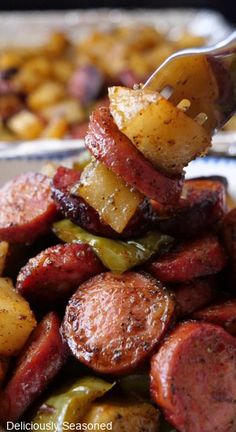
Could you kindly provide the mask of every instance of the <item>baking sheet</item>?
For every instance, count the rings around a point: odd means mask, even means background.
[[[154,25],[157,29],[165,33],[174,38],[184,31],[203,36],[207,39],[208,44],[212,44],[222,39],[232,31],[232,27],[225,20],[222,15],[216,12],[208,10],[180,9],[157,9],[151,10],[139,9],[130,11],[126,11],[121,9],[92,9],[90,10],[75,10],[63,12],[28,12],[0,13],[0,49],[9,46],[35,46],[40,44],[47,40],[48,35],[54,30],[62,30],[68,33],[72,40],[77,41],[85,37],[92,31],[96,29],[102,30],[106,30],[118,25],[133,25],[141,23]],[[29,145],[18,143],[16,148],[13,143],[0,141],[0,158],[22,157],[23,153],[27,156],[32,156],[32,152],[31,148],[36,143],[33,142]],[[226,138],[226,133],[220,132],[215,140],[214,147],[214,151],[228,151],[229,146],[225,144],[225,139],[229,140],[229,134]],[[37,140],[36,144],[37,148],[37,157],[43,156],[47,147],[42,140]],[[62,157],[67,150],[69,155],[71,151],[72,143],[68,146],[68,140],[63,140],[60,146],[61,155]],[[230,133],[230,144],[232,151],[236,153],[236,132]],[[52,141],[48,143],[51,150],[54,145]],[[53,151],[58,152],[56,144]]]

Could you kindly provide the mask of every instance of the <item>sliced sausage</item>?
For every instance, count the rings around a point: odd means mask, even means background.
[[[72,352],[80,361],[99,373],[116,374],[128,373],[141,364],[149,357],[169,327],[173,320],[175,304],[169,292],[158,282],[147,274],[128,272],[121,275],[109,272],[98,275],[83,284],[72,297],[67,308],[63,324],[63,331]]]
[[[215,324],[217,324],[225,328],[230,334],[236,335],[236,299],[232,299],[225,302],[221,302],[210,306],[204,309],[198,311],[193,314],[194,319],[201,320]]]
[[[84,201],[81,197],[73,196],[70,193],[72,186],[76,184],[80,178],[80,172],[76,170],[70,169],[62,166],[58,168],[53,180],[52,189],[52,194],[53,198],[57,204],[59,209],[65,217],[69,218],[73,222],[92,233],[97,235],[114,238],[121,237],[132,237],[141,235],[148,229],[150,220],[152,216],[149,203],[146,201],[139,207],[136,213],[132,218],[123,233],[118,235],[110,226],[101,222],[97,211]]]
[[[83,104],[87,104],[97,98],[101,92],[103,88],[104,84],[104,77],[101,71],[93,65],[84,65],[75,71],[71,78],[69,82],[68,88],[69,92],[74,98],[78,99]]]
[[[226,203],[226,189],[222,182],[218,181],[202,180],[189,180],[184,182],[184,185],[181,198],[177,206],[164,216],[162,215],[157,219],[157,223],[161,231],[178,238],[188,238],[195,237],[200,234],[209,229],[216,230],[219,224],[222,220],[227,210]]]
[[[11,243],[30,243],[37,238],[49,231],[50,226],[55,219],[57,212],[56,206],[51,197],[50,179],[43,174],[31,173],[21,174],[5,184],[0,190],[0,240],[5,240]]]
[[[102,272],[104,268],[100,261],[89,246],[85,244],[67,243],[53,246],[43,251],[35,257],[29,260],[25,267],[22,268],[18,276],[17,281],[16,288],[19,293],[33,303],[38,302],[43,303],[45,302],[53,305],[57,302],[65,301],[75,290],[79,285],[90,277]]]
[[[180,325],[172,331],[159,350],[153,357],[151,363],[151,391],[154,401],[162,408],[167,419],[179,432],[236,432],[236,339],[219,326],[206,323],[193,322],[189,321]]]
[[[88,128],[88,123],[87,121],[80,124],[73,124],[70,129],[70,134],[73,139],[84,139],[86,135]]]
[[[0,421],[3,425],[8,421],[15,421],[19,419],[26,410],[40,395],[44,391],[63,365],[67,357],[67,348],[60,334],[60,321],[55,313],[49,313],[36,328],[32,335],[29,343],[22,355],[19,359],[12,376],[4,389],[0,394]]]
[[[151,164],[135,147],[129,139],[117,127],[107,107],[101,107],[92,114],[89,125],[88,132],[85,138],[85,144],[92,153],[94,157],[102,162],[117,175],[121,177],[129,184],[146,196],[163,204],[175,203],[179,198],[182,189],[183,181],[183,176],[176,176],[172,178],[156,170]]]
[[[230,276],[234,283],[236,282],[236,208],[234,208],[225,216],[222,229],[223,239],[226,249],[228,253],[230,266]]]
[[[163,282],[185,282],[193,279],[199,277],[218,273],[226,266],[226,256],[217,238],[213,235],[208,235],[196,240],[183,243],[178,245],[174,251],[167,254],[157,260],[155,260],[146,266],[147,270],[157,278]]]
[[[212,302],[216,298],[217,292],[217,282],[214,276],[210,276],[205,278],[198,278],[186,283],[177,284],[171,286],[175,295],[177,303],[179,306],[179,314],[181,318],[192,313],[197,310],[206,306]]]

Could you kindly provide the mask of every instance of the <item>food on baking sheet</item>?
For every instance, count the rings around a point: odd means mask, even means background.
[[[110,90],[111,107],[97,107],[91,117],[85,142],[87,151],[72,168],[47,164],[43,174],[25,173],[14,178],[0,189],[0,250],[1,254],[0,311],[0,424],[5,427],[8,421],[30,420],[35,429],[45,428],[49,421],[53,431],[64,432],[69,423],[76,430],[90,425],[120,432],[162,432],[174,430],[180,432],[236,432],[236,375],[235,300],[234,288],[236,263],[235,245],[236,209],[229,210],[226,203],[227,181],[219,176],[186,180],[184,168],[197,154],[204,154],[211,141],[212,128],[206,125],[206,115],[193,115],[180,104],[151,89],[115,87]],[[67,45],[59,38],[47,48],[53,54]],[[41,93],[40,105],[49,96]],[[7,278],[16,267],[12,280]],[[205,99],[210,97],[206,87]],[[197,107],[203,106],[199,97]],[[183,72],[187,76],[189,64]],[[95,85],[100,80],[96,73]],[[74,81],[82,79],[80,73]]]
[[[23,139],[29,140],[37,138],[62,138],[66,137],[83,138],[86,133],[88,115],[97,103],[103,103],[106,96],[108,86],[114,83],[131,87],[138,82],[143,82],[158,65],[169,55],[178,49],[184,47],[201,45],[205,43],[204,38],[184,33],[173,39],[167,34],[162,34],[152,26],[137,24],[133,26],[115,28],[109,31],[94,31],[82,40],[77,42],[70,40],[68,36],[61,32],[53,33],[45,44],[34,48],[10,46],[1,50],[0,57],[0,140],[9,141]]]

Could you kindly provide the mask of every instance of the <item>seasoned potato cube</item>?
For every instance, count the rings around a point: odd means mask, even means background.
[[[5,51],[1,52],[0,57],[0,70],[6,70],[12,68],[18,67],[21,65],[22,61],[23,60],[21,56],[18,52],[13,50],[14,51]]]
[[[85,167],[81,177],[80,183],[75,193],[80,196],[98,212],[101,219],[119,233],[123,231],[131,218],[134,214],[144,198],[139,192],[135,191],[130,187],[121,179],[99,162],[94,161]]]
[[[149,403],[143,402],[125,402],[127,401],[117,402],[110,401],[106,402],[96,402],[92,404],[86,416],[82,419],[82,423],[89,424],[99,425],[103,424],[107,425],[107,429],[112,426],[112,432],[118,432],[124,431],[127,432],[154,432],[158,431],[159,421],[159,413],[157,409]]]
[[[0,356],[9,356],[16,355],[21,350],[35,326],[36,326],[36,321],[27,301],[15,291],[10,279],[0,278]]]
[[[46,108],[41,111],[42,116],[46,119],[50,120],[56,117],[61,117],[65,119],[69,124],[75,123],[79,123],[85,120],[86,116],[84,111],[81,105],[78,101],[71,99],[66,99],[52,106]]]
[[[204,153],[210,145],[211,140],[210,136],[205,129],[187,115],[157,93],[149,90],[134,90],[118,87],[109,89],[110,105],[111,112],[117,125],[122,131],[144,155],[148,159],[152,162],[154,166],[172,174],[181,173],[183,168],[193,159],[197,156]]]
[[[72,74],[73,70],[73,65],[68,61],[61,59],[56,59],[53,63],[52,65],[53,69],[53,75],[55,76],[56,80],[66,83],[68,82]]]
[[[0,276],[2,275],[5,267],[5,264],[9,248],[9,244],[7,242],[3,241],[1,241],[0,244]]]
[[[42,135],[43,137],[48,138],[52,138],[59,139],[64,137],[68,129],[68,125],[67,121],[63,118],[55,118],[54,120],[53,118],[45,129]]]
[[[26,110],[23,110],[16,114],[12,117],[9,120],[7,124],[10,130],[16,134],[19,138],[26,139],[33,139],[38,138],[41,134],[43,130],[44,127],[40,119],[34,114]]]
[[[51,81],[48,81],[44,83],[34,91],[28,96],[28,103],[31,109],[35,110],[39,110],[45,107],[55,104],[65,96],[65,90],[63,85],[59,83]]]
[[[58,56],[62,54],[68,46],[69,43],[67,38],[65,34],[61,32],[56,32],[52,33],[48,42],[46,46],[45,47],[46,52],[54,56]]]

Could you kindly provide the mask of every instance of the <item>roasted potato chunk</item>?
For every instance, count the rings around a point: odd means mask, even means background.
[[[35,326],[36,326],[36,321],[27,301],[15,291],[10,279],[0,278],[0,356],[9,356],[16,355],[21,350]]]
[[[136,211],[138,207],[142,202],[145,197],[128,185],[120,178],[107,168],[101,163],[94,161],[85,167],[80,182],[75,192],[80,196],[98,212],[101,220],[112,227],[116,232],[121,233],[124,229]]]
[[[152,162],[154,166],[162,170],[171,174],[179,174],[188,163],[197,156],[205,153],[210,144],[211,140],[210,136],[205,129],[166,99],[162,97],[159,93],[148,90],[133,90],[120,87],[114,87],[108,90],[111,103],[110,109],[116,123],[121,130],[144,155],[148,159]]]
[[[128,402],[122,400],[122,402],[113,402],[113,401],[93,403],[87,414],[83,419],[82,422],[86,424],[106,424],[107,426],[112,424],[112,432],[119,432],[123,431],[128,432],[155,432],[158,430],[159,420],[159,412],[150,403],[142,402]]]

